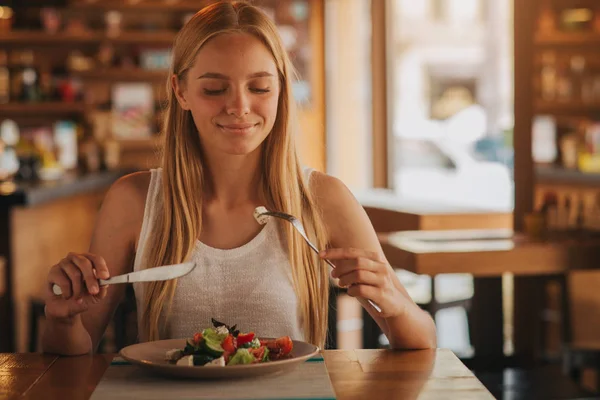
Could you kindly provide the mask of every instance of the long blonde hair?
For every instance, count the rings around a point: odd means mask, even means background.
[[[175,75],[182,84],[199,51],[207,41],[219,34],[236,32],[251,34],[260,39],[270,51],[276,64],[280,81],[280,91],[277,116],[272,130],[263,143],[260,171],[264,198],[273,209],[294,215],[300,218],[312,240],[322,249],[326,244],[324,225],[310,193],[299,162],[294,141],[295,107],[291,91],[292,66],[273,22],[259,9],[244,2],[225,1],[212,4],[197,12],[177,35],[172,51],[173,58],[169,77]],[[199,136],[190,112],[180,108],[170,81],[167,85],[168,102],[162,132],[164,140],[162,161],[163,177],[163,194],[154,229],[149,241],[146,263],[150,267],[181,262],[189,258],[202,229],[202,198],[197,195],[202,192],[206,179]],[[308,247],[288,223],[280,225],[287,243],[293,278],[305,340],[322,347],[326,339],[329,292],[328,268]],[[168,316],[177,282],[173,281],[146,283],[142,319],[143,334],[146,340],[158,340],[162,334],[160,326]]]

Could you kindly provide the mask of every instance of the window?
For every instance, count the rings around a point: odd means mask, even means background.
[[[404,140],[398,148],[398,152],[396,158],[398,167],[403,168],[442,169],[453,169],[457,167],[449,156],[443,152],[441,148],[435,143],[423,140],[412,140]]]
[[[393,77],[394,86],[390,95],[392,120],[388,138],[389,184],[399,196],[416,200],[426,198],[441,205],[445,202],[466,207],[494,209],[510,212],[513,201],[512,162],[513,87],[512,76],[512,0],[432,0],[428,2],[410,2],[406,0],[393,0],[398,23],[393,25],[390,41],[389,68]],[[417,23],[412,17],[422,14],[424,5],[416,3],[426,3],[430,6],[428,15]],[[484,18],[483,13],[488,13],[491,18]],[[498,148],[489,152],[489,146]]]
[[[440,22],[457,23],[470,23],[481,22],[485,20],[485,9],[484,5],[485,1],[479,0],[431,0],[431,14],[433,19]]]

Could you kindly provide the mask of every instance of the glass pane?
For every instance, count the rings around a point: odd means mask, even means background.
[[[389,64],[393,74],[394,85],[390,94],[393,125],[390,134],[390,183],[399,197],[451,205],[510,211],[513,207],[513,159],[512,136],[513,123],[512,32],[512,0],[424,0],[417,2],[402,0],[392,0],[395,22],[392,27]]]

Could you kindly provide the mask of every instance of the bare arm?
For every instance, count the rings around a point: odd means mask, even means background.
[[[332,273],[333,278],[338,278],[341,285],[348,287],[348,294],[357,297],[389,339],[392,348],[414,349],[421,348],[434,348],[436,344],[435,324],[429,315],[418,307],[409,296],[386,259],[373,227],[363,208],[340,180],[315,171],[311,180],[311,191],[322,211],[325,224],[329,233],[329,248],[323,257],[331,260],[336,266]],[[365,297],[371,299],[383,309],[379,315],[366,301]]]
[[[90,353],[96,349],[105,330],[125,292],[125,285],[119,285],[100,288],[96,294],[92,289],[94,279],[92,275],[95,268],[98,278],[104,279],[131,271],[139,232],[143,216],[145,200],[149,179],[149,173],[145,172],[126,176],[117,181],[107,193],[98,215],[88,253],[80,254],[71,253],[50,270],[48,281],[46,299],[46,311],[47,321],[42,343],[44,351],[58,354],[73,355]],[[52,283],[60,284],[64,296],[54,296],[51,290]]]

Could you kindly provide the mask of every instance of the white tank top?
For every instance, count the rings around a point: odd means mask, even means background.
[[[198,240],[190,258],[198,264],[190,274],[178,279],[165,338],[191,338],[194,333],[211,326],[211,317],[232,326],[236,324],[241,331],[251,332],[263,337],[278,337],[287,335],[296,340],[305,340],[301,324],[297,297],[293,287],[292,272],[285,243],[276,221],[271,219],[252,240],[240,247],[226,250],[209,247]],[[143,269],[142,262],[145,258],[146,244],[154,223],[157,206],[162,190],[162,169],[152,169],[145,207],[144,216],[134,263],[134,272]],[[137,306],[138,330],[141,340],[145,340],[142,332],[141,319],[143,312],[143,284],[133,284]],[[305,174],[307,181],[313,169],[306,168]]]

